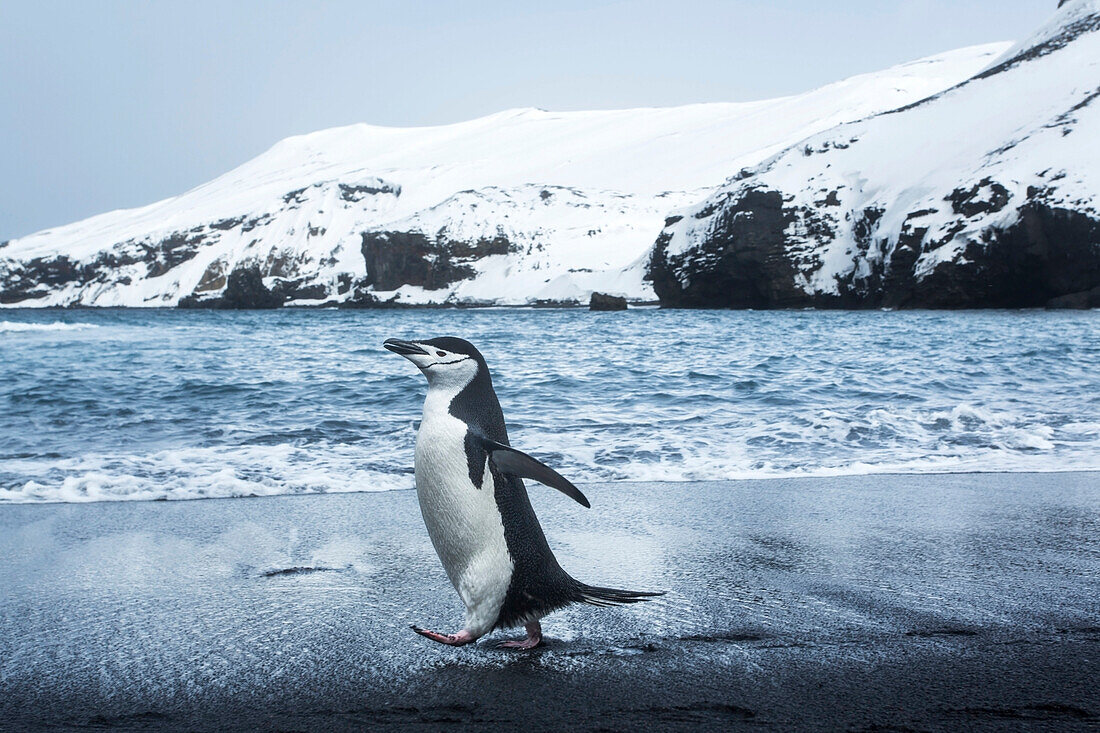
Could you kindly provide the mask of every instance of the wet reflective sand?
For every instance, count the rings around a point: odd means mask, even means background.
[[[582,487],[594,504],[589,512],[542,486],[529,489],[562,565],[585,582],[669,593],[656,602],[616,610],[577,606],[545,620],[548,645],[530,654],[492,648],[492,641],[516,635],[499,632],[477,646],[453,649],[432,644],[409,631],[411,623],[452,632],[461,625],[461,609],[427,540],[412,491],[197,501],[3,506],[0,515],[0,728],[47,726],[213,729],[237,728],[344,729],[380,724],[429,729],[445,723],[625,729],[647,722],[686,729],[727,724],[833,729],[884,726],[955,729],[1053,725],[1061,729],[1100,724],[1100,474],[1066,473],[862,477],[667,484],[595,484]]]

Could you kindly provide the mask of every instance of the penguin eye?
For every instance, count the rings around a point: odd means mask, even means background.
[[[437,351],[436,354],[439,357],[443,357],[447,354],[443,351]]]

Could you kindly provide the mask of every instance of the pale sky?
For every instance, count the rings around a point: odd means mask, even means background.
[[[1024,37],[1054,11],[1057,0],[846,0],[829,4],[814,0],[687,0],[420,2],[413,0],[332,0],[325,2],[259,0],[113,1],[0,0],[0,241],[117,208],[138,206],[181,193],[250,159],[284,137],[356,122],[402,126],[449,123],[521,106],[561,110],[673,105],[712,101],[745,101],[802,92],[832,81],[963,46]]]

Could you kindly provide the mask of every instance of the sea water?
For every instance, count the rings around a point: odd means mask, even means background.
[[[514,445],[542,459],[579,484],[597,481],[671,481],[883,472],[1100,470],[1100,312],[733,312],[642,309],[597,314],[581,309],[441,309],[437,310],[292,310],[244,312],[151,310],[0,311],[0,502],[182,499],[318,492],[412,489],[413,446],[427,382],[410,362],[381,348],[383,339],[458,335],[473,342],[488,360]]]

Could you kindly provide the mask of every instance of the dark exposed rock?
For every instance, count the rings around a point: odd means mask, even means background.
[[[269,309],[281,307],[284,299],[267,288],[263,282],[263,277],[257,265],[236,268],[229,274],[226,289],[222,295],[207,297],[194,293],[181,299],[178,308],[249,309]]]
[[[914,283],[911,298],[898,304],[907,307],[962,308],[1003,307],[1007,308],[1040,307],[1062,296],[1089,291],[1100,286],[1100,221],[1080,212],[1050,205],[1033,199],[1020,208],[1018,221],[1004,229],[987,231],[981,241],[968,241],[963,252],[963,263],[941,263],[928,277]]]
[[[886,253],[879,267],[881,273],[879,289],[866,292],[865,296],[872,305],[883,305],[887,307],[898,307],[910,299],[913,286],[913,269],[922,251],[924,239],[928,231],[927,227],[912,225],[912,219],[920,217],[907,216],[893,249]]]
[[[391,304],[384,303],[370,293],[364,293],[359,297],[338,303],[338,307],[342,309],[384,308]]]
[[[346,273],[340,273],[337,278],[337,293],[340,295],[344,295],[350,290],[352,283],[352,278],[350,274]]]
[[[289,279],[296,279],[300,277],[303,263],[308,262],[309,258],[306,253],[290,249],[277,248],[270,251],[265,259],[261,264],[261,271],[265,276]]]
[[[356,309],[375,308],[382,307],[381,301],[371,295],[367,294],[362,298],[339,302],[337,307],[343,309]]]
[[[597,292],[593,292],[590,299],[589,308],[593,311],[622,311],[627,310],[627,302],[624,297],[616,296]]]
[[[353,279],[349,273],[343,273],[338,276],[337,283],[337,292],[341,295],[348,294],[346,299],[336,304],[340,308],[360,309],[367,308],[387,308],[406,307],[400,301],[399,297],[395,295],[387,301],[380,300],[371,290],[366,278]]]
[[[28,262],[26,269],[34,271],[36,282],[47,287],[54,287],[67,284],[82,279],[84,268],[68,257],[63,255],[53,259],[35,258]]]
[[[307,189],[307,187],[296,189],[285,194],[282,199],[285,204],[301,204],[305,202],[305,198],[304,194]]]
[[[1010,195],[1003,185],[992,181],[988,177],[968,189],[957,188],[944,199],[951,203],[953,212],[968,217],[972,217],[982,214],[1000,211],[1007,205]],[[987,188],[989,195],[984,195]]]
[[[232,229],[243,223],[246,218],[242,216],[235,218],[230,218],[217,221],[210,224],[210,228],[224,231]]]
[[[352,285],[350,298],[338,304],[339,308],[362,309],[391,309],[421,307],[425,308],[440,307],[436,305],[430,305],[418,306],[401,302],[400,294],[395,294],[386,300],[382,300],[370,291],[365,279],[359,279]]]
[[[340,183],[338,186],[342,200],[350,202],[358,202],[368,196],[383,194],[391,194],[395,196],[400,196],[401,192],[401,186],[387,183],[381,183],[377,186],[367,185],[350,185]]]
[[[849,148],[851,144],[856,142],[858,138],[853,138],[848,141],[825,140],[819,147],[815,148],[810,145],[805,145],[802,150],[803,156],[808,157],[817,154],[828,152],[829,150],[836,149],[844,150]]]
[[[264,226],[274,219],[274,214],[267,213],[247,220],[242,223],[241,230],[246,233],[260,226]]]
[[[328,289],[323,283],[309,283],[302,279],[294,280],[279,279],[271,288],[271,292],[283,302],[294,300],[322,300],[328,296]]]
[[[1100,308],[1100,286],[1089,290],[1063,295],[1049,300],[1046,304],[1046,308],[1057,309],[1081,309]]]
[[[70,282],[79,278],[79,267],[65,256],[54,258],[35,258],[23,263],[0,263],[0,304],[7,305],[45,297],[49,294],[49,288]]]
[[[220,259],[212,262],[208,265],[195,289],[195,293],[204,293],[221,290],[227,285],[226,271],[226,263]]]
[[[675,307],[726,308],[780,308],[806,305],[807,295],[795,286],[796,269],[786,255],[786,228],[793,215],[784,210],[782,195],[777,191],[750,187],[738,200],[726,203],[716,215],[712,234],[701,245],[682,254],[672,255],[667,254],[668,234],[663,234],[657,241],[649,265],[647,279],[651,280],[662,305]]]
[[[920,223],[932,210],[910,212],[892,245],[876,231],[885,211],[875,207],[848,214],[856,244],[853,261],[865,263],[837,282],[839,296],[806,292],[795,283],[814,271],[813,259],[803,256],[787,225],[806,222],[803,210],[784,208],[781,193],[757,188],[744,190],[739,197],[711,207],[715,217],[710,236],[680,256],[667,255],[668,234],[662,234],[655,245],[648,272],[663,306],[679,307],[764,308],[801,307],[1004,308],[1029,307],[1093,307],[1100,282],[1100,221],[1085,213],[1049,204],[1049,191],[1032,186],[1015,222],[1001,229],[988,229],[963,241],[961,256],[946,259],[928,273],[917,273],[919,258],[963,235],[966,226],[960,219],[937,241],[928,241],[928,229]],[[1002,185],[987,179],[968,189],[957,189],[946,197],[959,217],[999,211],[1008,206],[1011,196]],[[826,231],[810,237],[811,241],[828,242],[833,236]]]
[[[289,298],[296,300],[319,300],[325,298],[327,294],[327,289],[323,284],[315,283],[311,285],[299,286],[289,292]]]
[[[870,241],[880,220],[885,212],[885,209],[878,207],[867,207],[857,216],[853,224],[853,233],[858,246],[861,251],[867,251],[870,245]]]
[[[192,234],[176,233],[153,245],[144,246],[145,255],[142,259],[148,264],[148,277],[157,277],[166,273],[170,270],[196,256],[205,239],[202,234]]]
[[[197,232],[176,232],[158,241],[128,240],[98,254],[90,261],[78,262],[64,255],[52,258],[36,258],[21,264],[9,272],[0,292],[0,300],[15,302],[31,297],[43,297],[46,290],[74,283],[106,282],[115,278],[119,269],[133,265],[145,264],[145,277],[157,277],[193,258],[208,240],[209,234],[201,229]]]
[[[261,273],[257,265],[245,268],[239,268],[230,273],[224,296],[227,308],[250,309],[267,309],[279,307],[282,303],[282,299],[271,291],[264,285]]]
[[[855,270],[848,279],[842,279],[837,282],[839,294],[836,305],[854,307],[863,302],[870,294],[881,290],[884,274],[881,257],[878,256],[883,244],[878,234],[878,226],[885,210],[879,207],[868,207],[852,216],[852,231],[856,247],[855,256],[868,263],[876,264],[865,271]]]
[[[367,275],[366,283],[381,291],[394,290],[404,285],[419,286],[429,290],[439,289],[451,283],[475,276],[475,271],[469,264],[487,256],[509,253],[511,246],[509,240],[503,236],[469,242],[430,238],[419,232],[382,231],[384,232],[363,232],[361,250],[365,260]]]
[[[214,309],[219,309],[224,307],[224,298],[214,295],[204,296],[197,293],[193,293],[183,297],[178,302],[177,307],[181,309],[199,309],[203,308]]]
[[[343,201],[355,203],[371,196],[386,194],[400,196],[402,190],[400,186],[379,180],[377,185],[364,184],[358,185],[339,183],[337,187],[340,197]],[[287,192],[282,198],[284,203],[296,208],[307,201],[306,192],[311,188],[321,188],[328,184],[320,182]]]
[[[136,264],[146,264],[146,276],[155,277],[194,257],[205,239],[205,234],[176,233],[156,242],[129,240],[98,254],[91,261],[79,262],[65,255],[48,258],[39,257],[20,263],[10,263],[0,275],[0,303],[11,304],[47,296],[49,291],[75,283],[84,284],[118,279],[117,270]]]
[[[365,261],[368,283],[379,290],[394,290],[406,284],[420,286],[429,289],[437,289],[449,283],[470,277],[474,274],[472,268],[454,265],[447,256],[443,256],[426,236],[418,232],[364,232],[362,236],[361,250]]]

